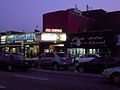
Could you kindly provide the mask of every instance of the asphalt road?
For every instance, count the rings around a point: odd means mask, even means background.
[[[15,72],[0,71],[0,90],[120,90],[120,84],[118,84],[114,85],[110,83],[100,75],[94,74],[95,75],[83,73],[75,73],[64,71],[56,71],[46,70],[36,69],[32,69],[26,72],[15,71]]]

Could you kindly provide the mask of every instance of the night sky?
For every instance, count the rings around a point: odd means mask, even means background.
[[[88,4],[91,10],[92,9],[103,9],[108,12],[115,11],[120,11],[120,0],[0,0],[0,32],[7,31],[18,31],[33,32],[36,25],[38,25],[39,31],[42,31],[42,15],[48,12],[51,12],[59,10],[65,10],[70,8],[74,8],[76,3],[79,10],[84,11],[86,10],[86,5]]]

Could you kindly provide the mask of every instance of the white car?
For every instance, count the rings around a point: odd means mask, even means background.
[[[102,57],[98,54],[86,54],[79,57],[76,57],[74,61],[73,62],[74,67],[75,66],[79,64],[79,63],[88,62],[98,57]]]
[[[120,66],[118,67],[116,67],[104,69],[104,71],[102,73],[105,77],[106,78],[112,82],[112,83],[116,83],[120,82]]]
[[[59,69],[59,67],[63,67],[64,69],[68,69],[69,67],[72,63],[72,59],[69,54],[61,52],[44,52],[46,53],[42,53],[39,57],[40,59],[39,60],[40,66],[45,67],[53,67],[54,71],[55,70]]]

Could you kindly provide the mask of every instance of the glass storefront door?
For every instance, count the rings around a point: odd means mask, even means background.
[[[99,49],[91,49],[79,48],[68,48],[67,51],[71,56],[78,57],[84,54],[94,54],[98,53],[99,55]]]

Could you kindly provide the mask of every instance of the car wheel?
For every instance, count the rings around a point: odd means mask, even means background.
[[[64,70],[67,70],[69,67],[70,66],[64,66]]]
[[[10,71],[12,70],[12,65],[8,65],[7,70]]]
[[[110,77],[110,81],[113,83],[118,83],[120,80],[120,73],[113,73]]]
[[[73,65],[75,66],[73,67],[77,67],[79,64],[78,60],[77,62],[76,60]]]
[[[59,65],[56,63],[53,64],[53,69],[55,70],[59,69]]]
[[[84,67],[78,67],[78,71],[82,73],[83,71],[84,73]]]

